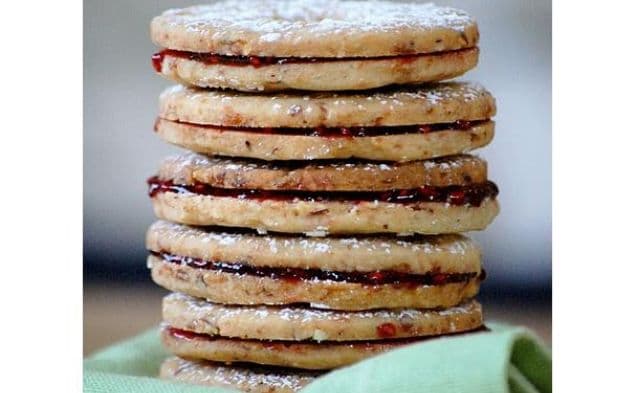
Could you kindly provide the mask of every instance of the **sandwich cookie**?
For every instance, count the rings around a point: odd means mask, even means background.
[[[147,234],[148,264],[154,281],[167,289],[229,305],[261,305],[308,304],[316,308],[355,310],[390,308],[433,308],[454,306],[476,295],[484,275],[481,267],[479,247],[468,238],[460,235],[392,237],[342,237],[312,238],[282,235],[261,235],[247,230],[231,231],[210,228],[192,227],[160,221],[150,227]]]
[[[354,90],[374,88],[392,84],[410,84],[443,80],[461,75],[477,65],[479,32],[475,20],[463,11],[429,4],[403,4],[385,1],[373,2],[342,1],[336,2],[294,0],[290,1],[262,1],[257,3],[234,0],[227,0],[208,5],[168,10],[151,22],[151,36],[154,43],[164,49],[153,56],[153,65],[158,73],[180,83],[209,88],[225,88],[247,91],[276,91],[286,89],[315,90]]]
[[[463,232],[485,228],[498,213],[497,188],[487,177],[485,162],[473,156],[457,156],[407,163],[338,162],[318,164],[298,162],[292,163],[270,163],[229,160],[188,154],[165,160],[157,175],[148,180],[149,191],[156,215],[160,218],[189,225],[213,225],[322,236],[327,234],[404,233],[434,234]]]
[[[227,366],[217,363],[199,360],[188,360],[175,357],[167,358],[162,364],[160,371],[160,378],[199,385],[211,386],[238,390],[243,392],[256,393],[294,393],[299,391],[323,373],[314,371],[294,370],[281,368],[250,366]]]
[[[177,86],[166,89],[160,96],[160,112],[154,129],[162,139],[190,150],[205,154],[275,160],[341,159],[352,158],[393,161],[412,161],[462,153],[487,145],[494,136],[494,123],[489,119],[496,114],[495,101],[489,92],[479,85],[468,83],[445,83],[434,85],[384,90],[363,94],[346,93],[282,94],[273,96],[224,91],[204,91]]]
[[[377,326],[371,340],[334,341],[309,339],[305,340],[279,340],[240,338],[200,333],[165,325],[162,330],[161,337],[165,347],[176,356],[192,359],[202,359],[225,363],[237,362],[317,370],[326,370],[349,365],[372,356],[408,345],[456,333],[481,330],[482,326],[481,306],[474,300],[459,306],[440,311],[407,310],[348,313],[337,313],[314,310],[268,308],[264,307],[243,309],[218,305],[190,304],[192,310],[180,319],[191,318],[185,325],[198,326],[201,330],[217,331],[219,322],[227,324],[228,331],[256,332],[258,328],[254,326],[240,327],[241,321],[255,322],[273,335],[283,335],[295,327],[285,327],[284,320],[289,315],[289,323],[303,332],[309,327],[299,326],[305,323],[314,327],[321,324],[326,331],[320,330],[320,338],[326,337],[330,332],[337,335],[338,326],[351,333],[356,327],[367,333],[369,325],[386,320],[390,321]],[[407,331],[407,338],[397,338],[396,331]],[[415,331],[419,332],[420,336],[413,336]],[[350,322],[355,326],[346,326]],[[272,327],[265,323],[272,322]]]

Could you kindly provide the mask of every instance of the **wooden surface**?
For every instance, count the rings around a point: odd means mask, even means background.
[[[84,318],[83,322],[84,332],[83,340],[84,346],[84,355],[88,355],[98,349],[124,339],[156,325],[160,322],[161,314],[161,298],[168,292],[162,289],[145,286],[114,286],[110,283],[100,284],[86,284],[84,291]],[[498,321],[527,326],[533,330],[549,344],[551,343],[551,308],[546,305],[539,305],[531,303],[522,303],[509,301],[505,303],[485,301],[484,306],[486,321]]]

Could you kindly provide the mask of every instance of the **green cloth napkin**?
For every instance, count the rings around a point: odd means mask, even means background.
[[[303,393],[377,393],[381,392],[404,393],[422,393],[426,392],[443,393],[520,393],[551,392],[551,354],[534,335],[523,328],[491,323],[489,327],[492,331],[432,340],[393,351],[332,372],[318,379],[304,389]],[[230,390],[197,386],[165,381],[156,378],[161,361],[169,355],[161,347],[157,328],[100,351],[84,361],[84,392],[93,393],[143,392],[174,393],[210,393],[233,392]]]

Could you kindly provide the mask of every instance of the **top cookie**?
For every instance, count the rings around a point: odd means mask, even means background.
[[[431,4],[399,3],[386,1],[370,2],[346,1],[308,1],[298,0],[276,1],[261,1],[227,0],[208,5],[168,10],[151,22],[151,36],[154,43],[165,48],[196,52],[210,52],[225,55],[291,57],[373,57],[440,52],[475,47],[478,41],[479,34],[476,21],[463,11]]]

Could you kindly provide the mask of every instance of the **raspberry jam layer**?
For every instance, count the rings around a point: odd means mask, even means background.
[[[170,192],[182,194],[193,194],[220,197],[231,197],[241,199],[291,201],[297,200],[312,201],[328,201],[379,202],[398,203],[439,202],[454,205],[463,205],[480,206],[485,199],[497,197],[498,189],[496,185],[490,181],[461,186],[457,185],[443,187],[425,186],[414,189],[405,189],[375,192],[353,191],[345,191],[321,192],[294,190],[278,190],[274,191],[262,190],[251,190],[218,188],[202,183],[197,183],[190,185],[175,184],[170,180],[162,180],[155,176],[147,180],[149,188],[149,196],[153,197],[162,192]]]
[[[379,326],[392,325],[394,334],[389,336],[383,335],[378,335],[379,340],[363,341],[322,341],[319,343],[313,340],[297,341],[267,340],[245,339],[240,339],[227,337],[215,336],[202,333],[198,333],[173,327],[164,327],[169,335],[179,340],[192,341],[198,340],[207,341],[213,341],[220,338],[225,339],[258,342],[269,349],[275,350],[282,349],[286,349],[289,345],[298,344],[310,344],[323,345],[327,343],[332,343],[340,345],[357,346],[366,347],[385,343],[398,344],[405,344],[438,338],[446,336],[457,335],[488,331],[490,330],[484,325],[472,330],[454,333],[449,333],[438,335],[421,337],[391,338],[397,334],[398,327],[406,331],[410,330],[410,326],[400,326],[390,323]]]
[[[469,121],[460,120],[448,123],[426,124],[420,125],[398,126],[370,127],[325,127],[303,128],[268,128],[228,127],[212,125],[206,125],[177,121],[168,120],[174,123],[194,126],[200,128],[212,129],[222,132],[246,132],[258,134],[306,136],[335,138],[383,136],[390,135],[413,134],[423,134],[441,131],[451,130],[456,131],[466,131],[472,128],[486,123],[489,120]],[[157,122],[155,122],[155,132],[157,129]]]
[[[463,50],[438,52],[434,53],[365,58],[345,57],[273,57],[245,56],[233,56],[210,53],[203,53],[165,49],[152,55],[152,65],[157,72],[161,72],[163,62],[166,56],[176,57],[199,62],[209,65],[246,66],[251,66],[255,68],[272,65],[295,64],[303,63],[307,64],[343,61],[360,60],[371,60],[396,59],[406,64],[413,62],[421,57],[434,56],[451,52],[459,52]]]
[[[482,282],[485,278],[485,271],[465,273],[452,273],[430,272],[423,274],[413,274],[394,271],[350,272],[327,271],[319,269],[310,269],[254,266],[241,263],[231,263],[219,261],[210,261],[192,257],[175,255],[170,253],[149,251],[154,256],[161,259],[165,262],[188,266],[193,268],[220,271],[226,273],[230,273],[260,277],[265,277],[293,282],[319,280],[325,280],[341,282],[356,283],[366,285],[386,285],[433,286],[467,282],[476,277]]]

